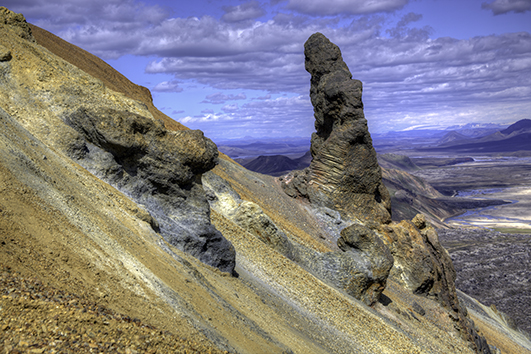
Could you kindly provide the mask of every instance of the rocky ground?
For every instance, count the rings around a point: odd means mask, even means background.
[[[505,234],[485,229],[464,229],[452,229],[438,230],[441,242],[449,252],[453,261],[457,274],[456,287],[469,295],[474,297],[487,306],[494,305],[501,311],[509,315],[521,330],[531,333],[531,234]]]
[[[37,279],[23,277],[8,266],[0,265],[0,347],[2,353],[130,353],[227,353],[191,340],[184,339],[166,330],[162,331],[137,319],[119,313],[82,297],[47,286]]]

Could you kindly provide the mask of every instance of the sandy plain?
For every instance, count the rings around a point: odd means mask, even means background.
[[[504,232],[510,232],[531,233],[531,186],[523,186],[497,190],[493,192],[485,191],[470,196],[474,198],[478,198],[499,199],[512,202],[513,203],[472,210],[460,215],[446,220],[446,223],[451,226],[473,226],[484,227]]]
[[[421,170],[413,173],[423,178],[444,194],[477,199],[495,199],[510,202],[506,204],[473,210],[445,220],[450,226],[463,226],[484,227],[504,232],[511,232],[526,233],[531,232],[531,160],[527,158],[512,158],[481,156],[472,156],[475,161],[456,165]]]

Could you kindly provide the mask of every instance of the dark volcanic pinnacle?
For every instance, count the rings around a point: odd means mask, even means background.
[[[373,219],[384,222],[390,221],[390,198],[387,190],[382,183],[381,171],[367,126],[363,111],[362,94],[362,83],[358,80],[352,80],[352,75],[343,60],[339,48],[328,40],[324,35],[317,33],[309,38],[305,45],[305,68],[312,75],[310,95],[314,110],[316,132],[312,134],[311,151],[313,159],[309,167],[302,173],[295,173],[285,179],[284,188],[289,195],[307,197],[313,204],[329,207],[338,210],[347,216],[362,219]]]

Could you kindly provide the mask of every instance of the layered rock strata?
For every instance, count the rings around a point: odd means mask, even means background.
[[[364,116],[362,99],[362,83],[358,80],[353,80],[352,75],[342,58],[340,49],[319,32],[309,38],[305,44],[305,68],[311,75],[311,84],[310,95],[314,110],[316,132],[312,134],[311,145],[312,162],[306,170],[294,172],[283,178],[283,185],[287,194],[294,197],[301,196],[310,200],[313,205],[323,206],[338,210],[347,217],[363,220],[369,218],[384,222],[390,222],[390,196],[382,181],[381,171]]]

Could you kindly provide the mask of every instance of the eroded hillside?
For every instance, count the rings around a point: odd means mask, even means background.
[[[25,22],[23,16],[0,8],[0,260],[4,267],[1,304],[0,343],[8,351],[52,352],[65,343],[80,344],[76,351],[89,352],[115,343],[117,352],[152,351],[270,353],[464,353],[485,352],[526,353],[531,344],[495,317],[478,311],[468,313],[457,299],[454,270],[432,227],[419,215],[414,221],[390,222],[387,213],[389,207],[368,132],[360,131],[364,144],[353,154],[372,157],[363,187],[356,188],[356,168],[345,168],[350,189],[341,188],[341,197],[333,193],[320,197],[319,188],[326,188],[344,172],[318,176],[320,187],[311,191],[309,199],[287,194],[279,179],[250,172],[223,156],[219,159],[214,145],[199,132],[183,129],[152,107],[149,94],[83,51]],[[348,204],[334,206],[352,191],[359,193],[356,204],[369,199],[371,204],[357,209]],[[323,135],[315,141],[333,151],[335,143]],[[28,318],[42,326],[21,326],[19,318]],[[137,318],[130,327],[117,319]],[[355,108],[360,114],[361,83],[357,84],[359,102]],[[329,136],[349,135],[346,127]],[[362,113],[356,117],[358,126],[364,127]],[[304,181],[298,184],[298,191],[304,190]],[[349,84],[348,73],[341,76]]]

